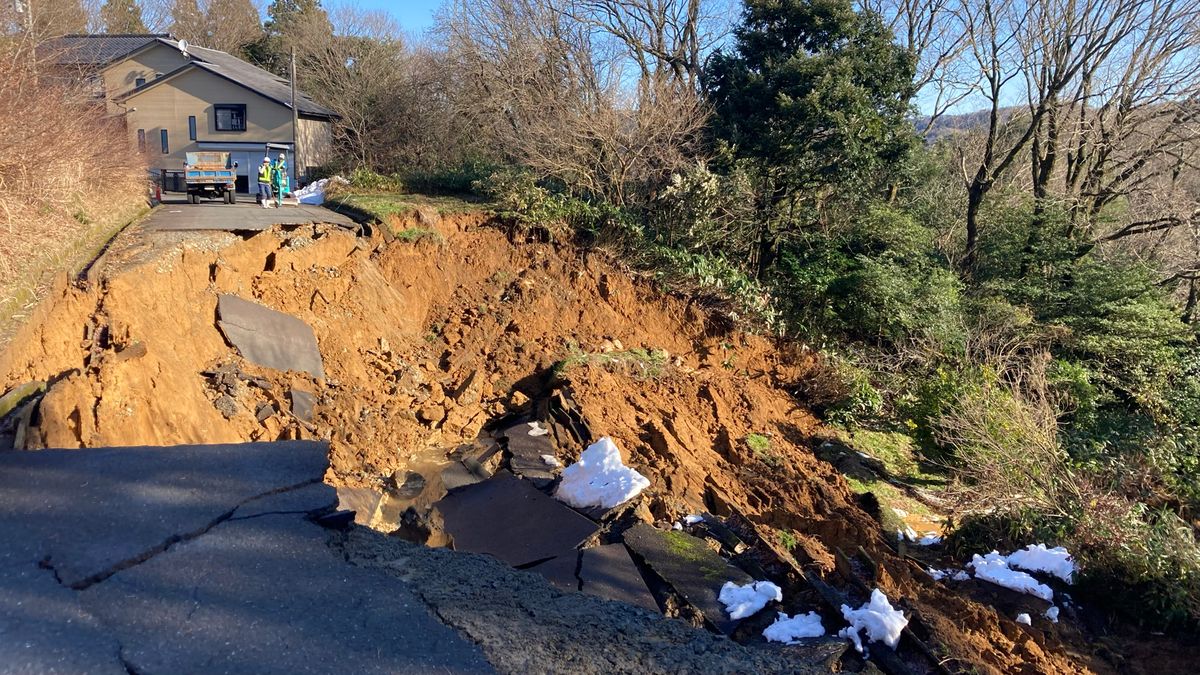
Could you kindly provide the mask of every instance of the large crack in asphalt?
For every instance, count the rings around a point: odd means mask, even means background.
[[[273,489],[244,499],[203,526],[190,532],[173,534],[158,544],[136,555],[120,561],[102,570],[70,584],[64,584],[51,559],[47,557],[40,562],[39,566],[52,572],[59,583],[77,591],[82,591],[113,576],[118,573],[146,562],[170,550],[173,546],[199,538],[224,522],[242,520],[269,514],[263,513],[238,518],[234,517],[238,510],[258,500],[293,491],[323,482],[319,477],[291,485]],[[305,514],[312,512],[304,510]]]

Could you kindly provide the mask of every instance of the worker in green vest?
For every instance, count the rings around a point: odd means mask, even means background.
[[[284,196],[288,189],[288,173],[286,161],[286,154],[281,152],[277,160],[272,167],[272,186],[274,189],[276,206],[282,206]]]
[[[272,208],[271,202],[273,198],[272,189],[271,185],[272,181],[273,168],[269,156],[264,156],[258,172],[258,192],[260,199],[261,206],[264,208]]]

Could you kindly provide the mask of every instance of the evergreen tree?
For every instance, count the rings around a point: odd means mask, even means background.
[[[143,21],[141,8],[132,0],[105,0],[99,12],[106,32],[111,34],[142,33],[147,33],[148,29]]]
[[[291,49],[296,48],[298,61],[305,62],[310,51],[320,45],[327,45],[333,34],[333,28],[327,13],[321,6],[319,0],[273,0],[267,9],[268,18],[264,26],[264,36],[247,50],[250,60],[259,66],[283,76],[288,76]]]
[[[735,53],[715,55],[706,84],[716,111],[716,134],[733,148],[736,157],[751,166],[760,179],[764,214],[771,225],[760,234],[758,262],[760,276],[774,260],[778,242],[792,230],[822,218],[821,209],[839,195],[868,193],[889,176],[915,143],[915,133],[906,118],[912,93],[913,63],[909,54],[893,43],[892,35],[876,14],[855,12],[850,0],[746,0],[741,24],[735,29]]]

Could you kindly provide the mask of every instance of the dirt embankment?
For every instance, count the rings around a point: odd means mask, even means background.
[[[331,440],[332,483],[376,487],[414,466],[445,461],[447,451],[476,440],[484,426],[543,393],[553,367],[565,357],[609,352],[633,355],[616,365],[581,357],[561,377],[594,435],[611,435],[628,454],[627,461],[651,478],[647,516],[667,520],[704,510],[742,521],[792,567],[781,570],[799,584],[804,572],[835,578],[839,551],[864,550],[877,564],[871,575],[885,592],[919,614],[929,642],[948,666],[985,672],[1075,672],[1081,669],[1048,638],[934,583],[887,545],[875,520],[862,509],[840,475],[811,452],[818,421],[788,391],[810,364],[803,352],[781,351],[768,339],[731,330],[729,322],[686,300],[661,295],[602,256],[551,243],[516,243],[481,215],[415,214],[395,230],[429,229],[416,242],[358,238],[337,228],[310,228],[195,240],[115,266],[98,289],[61,288],[0,359],[0,391],[34,379],[52,382],[25,436],[29,448],[224,442],[319,436]],[[215,325],[218,293],[237,294],[303,320],[315,330],[327,376],[319,382],[299,373],[280,374],[243,361]],[[293,388],[316,394],[316,412],[310,423],[288,414],[288,394]],[[638,349],[667,351],[651,370],[638,366]],[[768,440],[755,446],[745,440],[753,434]]]

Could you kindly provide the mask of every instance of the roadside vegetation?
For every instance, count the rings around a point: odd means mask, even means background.
[[[5,342],[47,290],[55,274],[61,271],[78,272],[120,228],[146,210],[148,183],[143,162],[130,147],[120,122],[105,118],[84,82],[59,80],[45,75],[45,62],[49,55],[37,49],[38,37],[26,35],[0,41],[0,117],[0,255],[0,344]]]

